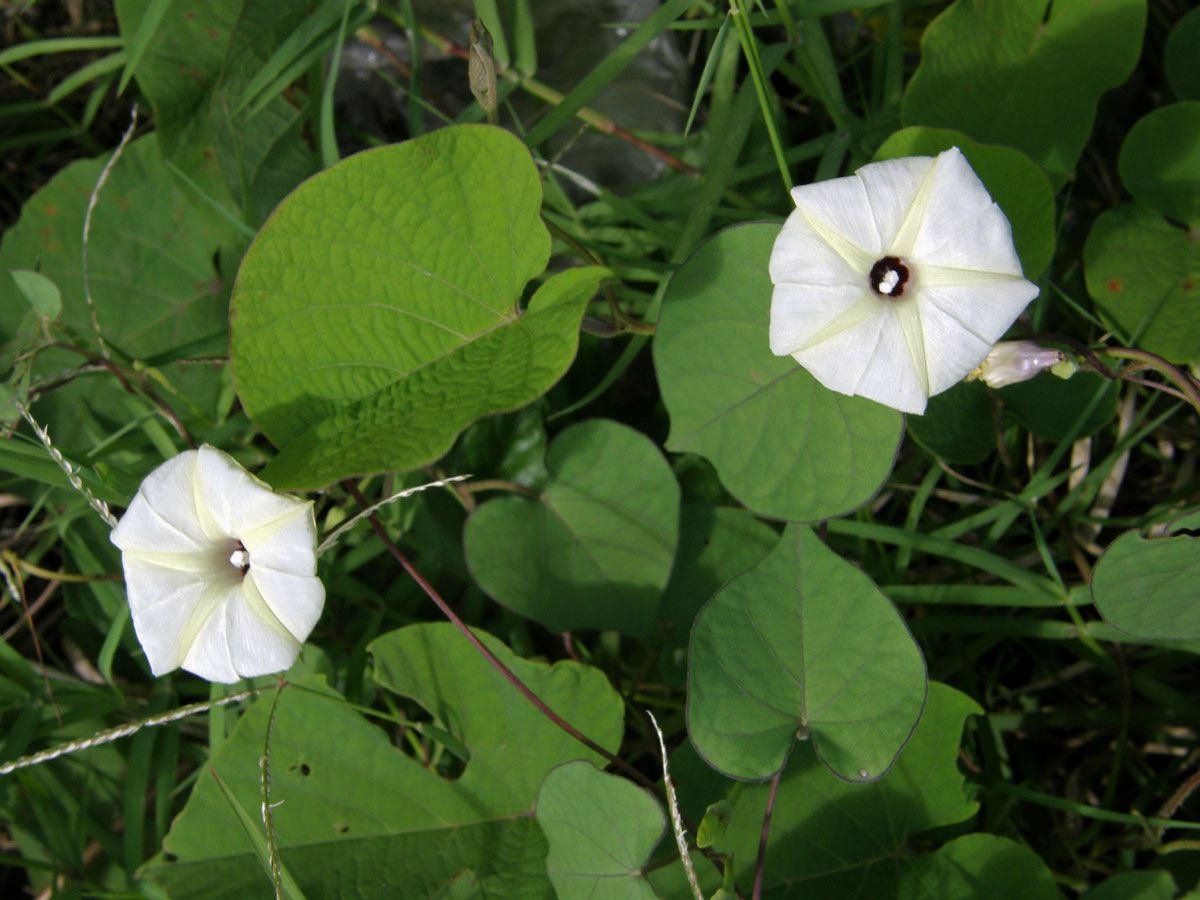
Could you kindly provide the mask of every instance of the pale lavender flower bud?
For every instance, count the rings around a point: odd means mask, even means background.
[[[980,367],[978,376],[991,387],[997,388],[1025,381],[1063,361],[1065,356],[1059,349],[1043,347],[1030,341],[997,342]]]

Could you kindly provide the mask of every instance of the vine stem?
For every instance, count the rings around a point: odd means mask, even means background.
[[[765,859],[773,808],[783,770],[782,765],[772,778],[763,821],[756,861],[752,893],[752,900],[761,900],[762,892],[762,884],[765,867]]]
[[[1182,391],[1187,401],[1200,414],[1200,389],[1193,379],[1161,357],[1146,351],[1122,347],[1105,347],[1097,352],[1113,357],[1134,360],[1156,370],[1176,384]]]
[[[661,797],[658,785],[631,765],[609,751],[568,723],[543,701],[481,641],[415,568],[391,538],[375,516],[371,514],[367,516],[368,521],[386,548],[447,618],[488,661],[507,680],[544,715],[561,729],[581,743],[619,768],[636,781]],[[357,502],[365,508],[371,504],[352,482],[344,481],[344,485]]]

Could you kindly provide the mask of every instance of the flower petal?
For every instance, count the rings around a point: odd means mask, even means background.
[[[905,333],[900,315],[891,315],[885,319],[870,353],[868,363],[855,386],[854,393],[907,413],[922,414],[926,408],[927,394],[911,350],[909,338]]]
[[[145,653],[153,674],[158,676],[177,668],[189,651],[199,624],[212,613],[222,594],[236,586],[235,576],[224,579],[217,576],[200,577],[196,573],[163,567],[126,552],[123,562],[129,602],[136,635]]]
[[[848,395],[861,395],[906,411],[923,411],[925,396],[916,381],[899,326],[892,311],[882,307],[875,315],[860,319],[856,324],[791,355],[827,388]]]
[[[817,285],[777,284],[773,291],[770,310],[769,341],[771,351],[777,355],[791,354],[803,349],[860,302],[868,299],[877,305],[879,301],[862,282],[855,285]],[[850,327],[854,322],[847,322],[845,327]]]
[[[229,684],[238,681],[241,676],[235,667],[230,650],[231,630],[230,608],[240,604],[241,584],[236,584],[226,589],[211,605],[206,616],[193,620],[185,631],[186,640],[190,640],[180,667],[210,681]]]
[[[945,390],[961,380],[985,359],[994,344],[1004,333],[1037,292],[1037,286],[1020,279],[962,286],[937,286],[924,288],[920,295],[929,371],[931,395]]]
[[[857,170],[856,175],[862,182],[881,241],[879,257],[888,252],[895,252],[892,248],[899,231],[909,213],[923,181],[936,161],[930,157],[907,157],[868,164]],[[908,253],[899,253],[901,257]]]
[[[319,578],[280,571],[260,565],[254,565],[246,577],[271,613],[295,640],[302,643],[308,636],[321,615],[325,596],[325,589]],[[252,591],[247,585],[247,594]]]
[[[924,212],[907,255],[923,264],[1020,276],[1022,271],[1013,243],[1011,227],[1002,210],[993,200],[958,148],[952,148],[938,155],[929,176]]]
[[[262,481],[251,475],[229,455],[209,445],[205,445],[198,450],[197,469],[197,496],[203,498],[203,508],[221,534],[238,538],[247,532],[262,528],[275,521],[293,515],[297,506],[307,505],[306,501],[276,493]]]
[[[259,591],[256,581],[247,576],[237,598],[228,606],[229,628],[228,651],[236,671],[243,677],[251,677],[285,671],[294,662],[302,645],[273,613]]]
[[[316,571],[316,526],[310,501],[294,501],[285,515],[272,521],[257,529],[241,532],[241,538],[250,555],[251,567],[265,566],[284,572],[306,576],[314,575]]]
[[[136,550],[172,553],[202,552],[208,540],[196,511],[194,486],[197,451],[186,451],[165,462],[145,477],[129,507],[110,535],[110,540],[123,551]]]
[[[770,277],[774,284],[793,283],[808,285],[831,285],[854,286],[863,284],[865,280],[860,266],[853,265],[829,243],[828,236],[818,232],[800,210],[795,210],[786,220],[773,246],[769,264]],[[847,242],[842,240],[844,253],[853,254],[860,252]]]

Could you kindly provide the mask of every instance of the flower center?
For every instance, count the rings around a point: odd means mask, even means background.
[[[879,295],[890,298],[897,298],[903,295],[905,287],[910,279],[910,270],[908,264],[899,257],[891,256],[885,256],[874,263],[869,274],[869,279],[872,290]]]
[[[234,549],[229,558],[229,563],[235,568],[239,569],[243,576],[250,570],[250,559],[249,554],[242,542],[238,540]]]

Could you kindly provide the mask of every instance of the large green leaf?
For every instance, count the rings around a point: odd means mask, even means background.
[[[1178,98],[1182,100],[1200,100],[1200,68],[1196,64],[1196,47],[1200,45],[1200,6],[1193,9],[1176,22],[1167,37],[1163,53],[1163,64],[1167,79]]]
[[[1090,132],[1099,96],[1128,77],[1139,56],[1146,14],[1146,0],[1053,0],[1004,0],[1000,2],[958,0],[929,26],[922,38],[922,60],[903,97],[902,118],[905,125],[926,125],[957,129],[979,141],[1011,145],[1025,152],[1046,171],[1057,189],[1073,169]]]
[[[926,698],[926,672],[923,657],[897,610],[864,573],[829,550],[806,526],[790,526],[766,560],[728,583],[698,614],[692,633],[689,664],[688,729],[695,748],[714,768],[739,779],[762,779],[781,769],[796,739],[811,742],[823,762],[838,776],[857,783],[882,778],[912,733]]]
[[[995,202],[1002,208],[1012,227],[1013,239],[1025,276],[1035,281],[1050,263],[1055,245],[1055,205],[1053,192],[1045,173],[1025,154],[1010,147],[978,143],[960,132],[949,129],[915,127],[900,130],[887,139],[877,150],[874,159],[879,160],[913,156],[933,156],[956,145],[961,150]]]
[[[449,624],[409,626],[372,642],[378,683],[416,701],[471,752],[465,770],[457,780],[445,779],[395,748],[382,730],[365,720],[332,691],[311,680],[285,689],[280,697],[270,738],[272,792],[274,825],[282,860],[309,898],[433,897],[465,869],[475,872],[489,897],[548,900],[554,895],[545,873],[546,843],[533,819],[534,799],[544,776],[556,765],[574,759],[600,760],[543,716]],[[258,811],[261,801],[259,767],[272,700],[269,694],[250,707],[204,772],[164,844],[164,851],[144,870],[177,900],[272,897],[274,892],[212,776],[215,771],[245,809]],[[616,750],[622,731],[622,703],[600,672],[568,662],[551,666],[519,660],[498,641],[482,633],[478,636],[553,709],[603,746]]]
[[[88,269],[98,322],[106,339],[134,357],[146,357],[222,329],[229,291],[214,266],[214,252],[232,239],[230,228],[196,206],[173,183],[152,139],[144,138],[128,144],[99,196],[90,227]],[[93,331],[82,284],[81,237],[87,202],[107,159],[77,161],[62,171],[26,203],[18,223],[4,232],[0,259],[0,333],[6,341],[31,306],[7,272],[15,268],[34,268],[60,288],[62,298],[61,322],[85,336]]]
[[[560,900],[654,900],[655,896],[642,871],[666,827],[666,816],[657,800],[649,792],[618,776],[604,773],[584,760],[562,764],[547,775],[537,799],[536,820],[544,832],[549,848],[546,860],[548,875]]]
[[[798,883],[803,885],[805,900],[844,900],[848,897],[883,898],[896,896],[900,880],[913,861],[913,835],[964,821],[974,814],[979,804],[967,796],[957,760],[965,718],[982,711],[972,699],[943,684],[932,682],[922,718],[893,768],[880,780],[867,784],[846,783],[821,765],[810,743],[799,744],[792,754],[778,786],[767,849],[763,896],[769,900],[795,897]],[[736,862],[738,883],[744,887],[751,884],[770,785],[740,785],[729,798],[734,807],[726,832],[713,849],[731,855]],[[681,797],[698,794],[711,803],[705,773],[699,772],[700,784],[692,779],[690,769],[672,760],[672,773]],[[685,886],[661,892],[675,900],[692,896]],[[656,887],[675,879],[670,870],[661,870],[652,879]]]
[[[1192,640],[1200,639],[1200,605],[1196,601],[1196,586],[1200,577],[1200,539],[1187,535],[1145,539],[1135,532],[1127,532],[1110,545],[1095,567],[1091,588],[1096,607],[1111,625],[1141,638]]]
[[[687,666],[687,647],[691,626],[697,613],[713,594],[732,578],[760,562],[778,542],[779,533],[745,510],[698,504],[684,504],[681,512],[679,542],[675,563],[658,609],[658,619],[672,627],[660,652],[660,670],[668,684],[682,688],[686,682]]]
[[[546,267],[551,240],[539,217],[540,181],[527,149],[506,131],[485,126],[459,126],[353,156],[303,183],[278,209],[262,229],[243,262],[234,293],[231,319],[233,372],[245,409],[282,452],[262,476],[280,487],[317,487],[350,474],[417,467],[441,456],[464,426],[486,414],[514,409],[536,398],[559,378],[574,357],[583,310],[606,270],[595,268],[568,269],[543,283],[522,312],[518,304],[527,282]]]
[[[276,96],[260,110],[236,108],[247,86],[279,46],[317,6],[316,0],[210,0],[201,4],[170,3],[138,67],[136,80],[154,108],[157,134],[163,154],[215,199],[238,206],[250,223],[261,223],[288,191],[317,168],[317,157],[302,134],[310,120],[302,92],[294,88]],[[152,0],[117,0],[116,9],[123,36],[134,35]]]
[[[862,397],[847,397],[824,388],[791,358],[773,356],[767,342],[772,287],[767,266],[779,225],[757,223],[725,229],[701,246],[674,275],[664,297],[653,349],[661,392],[671,418],[670,450],[692,450],[710,459],[730,493],[759,514],[797,521],[809,521],[842,515],[869,500],[890,473],[904,425],[900,413]]]
[[[1188,362],[1200,358],[1200,241],[1200,230],[1181,227],[1168,222],[1157,212],[1136,202],[1107,210],[1094,222],[1083,251],[1087,289],[1099,308],[1109,315],[1123,330],[1135,337],[1137,346],[1175,362]]]
[[[1119,159],[1121,180],[1136,200],[1178,221],[1200,227],[1200,102],[1193,101],[1173,104],[1159,109],[1141,118],[1132,128],[1122,143]]]
[[[140,359],[166,353],[189,342],[223,332],[226,326],[229,284],[213,260],[220,248],[238,241],[229,225],[197,205],[173,181],[151,138],[131,142],[111,171],[94,207],[89,237],[88,270],[96,317],[105,339],[118,350]],[[81,256],[83,223],[89,198],[107,159],[73,162],[26,202],[19,221],[5,232],[0,246],[0,339],[7,343],[7,359],[32,337],[30,303],[7,273],[12,269],[36,269],[61,290],[62,308],[57,322],[87,342],[94,330],[83,287]],[[67,447],[90,425],[90,410],[117,417],[117,424],[95,425],[96,439],[108,438],[127,416],[123,389],[111,377],[81,377],[50,393],[39,405],[38,416]],[[195,398],[212,395],[221,375],[209,367],[191,366],[167,374],[173,388]],[[60,373],[85,361],[81,355],[54,351],[39,355],[35,373]],[[172,397],[182,414],[185,406]]]
[[[1085,894],[1083,900],[1172,900],[1177,894],[1175,881],[1170,872],[1163,870],[1121,872],[1112,876]]]
[[[1018,897],[1022,900],[1061,900],[1062,896],[1048,867],[1031,849],[1010,839],[993,834],[977,833],[962,836],[946,844],[933,853],[914,858],[901,877],[896,897],[900,900],[1011,900]]]
[[[610,628],[644,636],[652,626],[660,597],[669,579],[678,537],[680,492],[672,471],[655,445],[637,431],[609,420],[592,420],[567,428],[554,439],[547,454],[548,483],[537,501],[511,496],[481,504],[469,518],[464,533],[464,549],[471,572],[482,588],[504,605],[558,632],[582,628]]]

